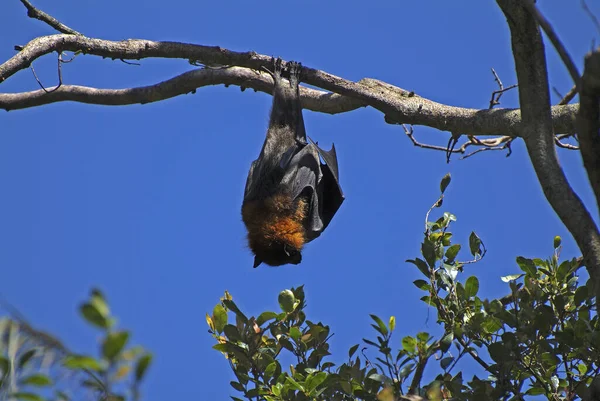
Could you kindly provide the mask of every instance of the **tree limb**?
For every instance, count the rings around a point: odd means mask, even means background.
[[[97,104],[119,104],[148,103],[191,92],[199,86],[222,84],[233,84],[271,93],[272,80],[257,72],[271,64],[271,57],[250,52],[236,52],[221,48],[173,42],[158,42],[142,40],[109,41],[74,35],[57,34],[33,39],[18,53],[0,66],[0,82],[26,68],[36,59],[46,54],[66,51],[81,52],[114,59],[139,59],[152,57],[167,58],[179,58],[210,65],[229,65],[247,68],[210,68],[191,71],[152,86],[128,89],[99,89],[65,85],[52,93],[44,94],[37,91],[14,94],[0,94],[0,108],[9,110],[68,100]],[[423,98],[401,88],[373,79],[364,78],[357,83],[311,68],[303,67],[303,82],[335,93],[303,89],[303,106],[309,109],[329,113],[345,112],[368,105],[384,113],[388,122],[398,124],[423,125],[441,130],[472,135],[507,135],[513,137],[520,136],[521,126],[520,110],[516,109],[481,110],[449,106]],[[569,133],[575,132],[575,114],[578,104],[553,107],[553,122],[555,131]]]
[[[581,153],[585,168],[587,172],[589,180],[595,195],[597,203],[600,208],[600,52],[596,51],[586,55],[585,62],[584,72],[581,83],[580,98],[580,107],[577,120]]]
[[[532,163],[546,198],[563,223],[573,236],[582,252],[591,278],[595,284],[600,277],[600,235],[596,226],[585,206],[570,186],[562,169],[559,164],[554,145],[554,139],[544,45],[536,20],[525,8],[525,2],[517,0],[496,0],[507,19],[511,34],[512,47],[519,86],[519,96],[523,121],[523,137]],[[600,286],[595,287],[600,291]]]

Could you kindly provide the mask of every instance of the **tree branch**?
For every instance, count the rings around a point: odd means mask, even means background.
[[[519,96],[523,121],[523,137],[532,163],[546,198],[566,227],[574,237],[584,257],[588,271],[595,284],[600,277],[600,235],[596,226],[585,206],[570,186],[558,161],[554,145],[554,140],[544,45],[537,23],[532,14],[525,9],[525,2],[517,0],[496,0],[507,19],[511,34],[512,47],[519,86]],[[600,291],[600,286],[595,287]]]
[[[522,4],[534,18],[547,35],[560,57],[563,63],[566,67],[576,87],[578,88],[580,84],[580,76],[575,64],[549,22],[540,12],[537,8],[533,0],[524,0]],[[542,49],[543,51],[543,44]]]
[[[28,0],[20,0],[23,5],[27,8],[27,14],[30,18],[37,19],[44,22],[58,31],[66,34],[81,35],[78,31],[76,31],[69,27],[63,24],[55,18],[33,6]]]
[[[580,143],[581,153],[585,168],[597,202],[600,208],[600,52],[596,51],[586,55],[585,61],[584,74],[582,78],[580,96],[580,109],[578,115],[578,136]]]
[[[74,35],[59,34],[36,38],[23,47],[21,51],[0,66],[0,82],[29,66],[34,60],[48,53],[68,51],[81,52],[114,59],[179,58],[210,65],[224,65],[244,67],[253,71],[236,68],[227,68],[194,70],[152,86],[120,90],[100,89],[65,85],[50,94],[43,94],[38,91],[15,94],[0,94],[0,108],[9,110],[68,100],[97,104],[119,104],[148,103],[191,92],[198,87],[208,85],[233,84],[271,93],[272,82],[264,75],[257,72],[271,64],[271,57],[250,52],[235,52],[223,48],[173,42],[157,42],[144,40],[109,41]],[[306,109],[329,113],[344,112],[368,105],[384,113],[387,122],[398,124],[423,125],[441,130],[472,135],[507,135],[513,137],[520,136],[521,126],[520,110],[516,109],[479,110],[449,106],[423,98],[401,88],[373,79],[364,78],[357,83],[311,68],[303,67],[303,82],[335,93],[306,90],[302,91]],[[565,105],[552,108],[554,129],[559,132],[570,133],[575,132],[575,115],[578,105]]]

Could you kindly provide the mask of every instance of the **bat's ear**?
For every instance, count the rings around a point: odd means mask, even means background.
[[[262,262],[262,260],[261,260],[256,256],[255,255],[253,268],[255,268],[259,266]]]

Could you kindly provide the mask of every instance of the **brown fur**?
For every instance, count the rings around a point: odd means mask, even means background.
[[[303,225],[303,221],[306,216],[306,202],[301,197],[294,203],[290,197],[283,194],[277,194],[262,200],[257,200],[244,203],[242,210],[242,217],[245,224],[248,229],[248,238],[249,246],[255,254],[267,254],[271,243],[278,242],[285,244],[299,251],[301,250],[305,242],[305,231]]]

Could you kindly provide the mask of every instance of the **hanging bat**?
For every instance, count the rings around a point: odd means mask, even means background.
[[[247,179],[242,207],[242,218],[248,231],[248,244],[255,256],[254,263],[255,269],[263,262],[272,266],[287,264],[299,264],[302,259],[301,252],[304,245],[318,237],[326,228],[344,200],[344,196],[340,187],[336,152],[333,144],[330,151],[322,150],[312,139],[308,144],[302,113],[299,91],[301,63],[288,62],[284,68],[279,58],[274,61],[274,72],[268,71],[274,80],[273,103],[266,138],[258,159],[252,162]],[[282,79],[285,73],[289,80]]]

